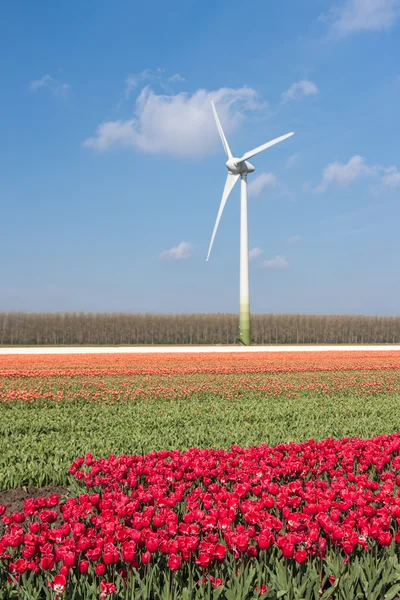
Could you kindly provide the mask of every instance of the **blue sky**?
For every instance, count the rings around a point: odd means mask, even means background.
[[[239,185],[233,190],[223,215],[209,263],[205,259],[226,176],[225,157],[213,120],[209,98],[213,96],[231,148],[236,156],[273,138],[294,130],[296,135],[252,159],[256,172],[250,176],[249,218],[251,307],[253,312],[399,314],[400,196],[400,0],[255,0],[247,6],[237,0],[227,3],[186,0],[136,2],[95,0],[64,3],[5,0],[0,25],[1,128],[0,155],[1,163],[0,310],[52,311],[237,312],[239,296]]]

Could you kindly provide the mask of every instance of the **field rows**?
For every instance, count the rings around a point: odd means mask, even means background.
[[[0,591],[4,597],[17,600],[24,589],[28,598],[78,600],[102,597],[158,600],[284,598],[288,600],[337,598],[341,600],[395,598],[400,591],[400,353],[220,355],[217,359],[208,355],[124,355],[40,356],[0,357],[0,499],[20,485],[59,484],[68,489],[66,498],[57,495],[27,501],[14,513],[0,506],[6,531],[0,539]]]
[[[357,351],[349,353],[337,351],[328,353],[324,352],[279,352],[248,354],[238,354],[228,353],[216,355],[210,354],[176,354],[172,353],[156,354],[87,354],[73,355],[69,354],[53,355],[0,355],[0,377],[15,378],[63,376],[74,377],[95,377],[101,375],[117,376],[181,374],[202,374],[280,373],[323,371],[354,371],[395,370],[400,368],[400,350],[390,352],[380,351],[371,352]]]
[[[256,394],[261,398],[314,396],[315,397],[331,397],[337,395],[367,396],[377,394],[396,394],[400,392],[400,371],[390,371],[372,372],[368,371],[354,371],[337,373],[316,372],[271,374],[207,375],[140,375],[135,377],[83,375],[77,382],[75,377],[60,376],[42,377],[29,377],[22,383],[20,379],[11,378],[0,387],[0,400],[4,403],[15,401],[30,403],[42,400],[52,402],[79,400],[91,402],[114,402],[143,400],[150,401],[160,399],[183,399],[195,396],[204,398],[208,395],[226,399],[245,397]]]
[[[111,453],[137,453],[195,446],[228,448],[234,443],[242,446],[303,440],[312,437],[368,436],[400,431],[400,414],[397,408],[400,395],[400,353],[346,353],[314,354],[220,355],[217,361],[210,355],[191,355],[190,360],[180,355],[98,355],[30,356],[18,357],[18,369],[14,357],[0,356],[0,488],[14,487],[23,484],[67,483],[67,466],[79,454],[94,452],[98,457]]]

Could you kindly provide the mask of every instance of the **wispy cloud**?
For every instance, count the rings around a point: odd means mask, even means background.
[[[355,155],[345,164],[335,162],[331,163],[324,169],[321,183],[313,190],[317,193],[323,193],[332,182],[344,187],[348,186],[363,175],[372,175],[377,173],[377,167],[371,167],[367,165],[363,156]]]
[[[395,165],[386,169],[382,177],[382,182],[383,186],[388,188],[393,189],[400,186],[400,172]]]
[[[163,77],[164,69],[159,68],[155,69],[146,69],[138,73],[133,74],[129,74],[125,80],[125,98],[128,100],[135,89],[146,82],[152,82],[160,80]]]
[[[248,192],[249,196],[259,196],[263,190],[267,187],[273,187],[277,185],[277,178],[273,173],[269,172],[264,172],[253,178],[248,185]]]
[[[139,75],[129,74],[125,80],[125,87],[124,94],[127,101],[130,97],[131,93],[136,89],[139,83],[140,79],[140,75],[138,76]]]
[[[263,252],[264,251],[260,248],[256,247],[249,251],[249,260],[252,260],[260,256]]]
[[[168,250],[162,251],[160,255],[160,259],[165,260],[181,260],[189,258],[192,256],[192,246],[189,242],[182,241],[179,245]]]
[[[278,255],[273,258],[265,261],[264,261],[262,266],[266,269],[284,269],[288,268],[289,264],[287,260],[282,256]]]
[[[293,83],[288,89],[281,94],[281,99],[283,103],[286,103],[295,100],[300,100],[304,98],[309,96],[313,96],[317,95],[319,90],[317,86],[314,82],[307,80],[303,80],[298,82]]]
[[[301,237],[298,235],[293,235],[287,239],[285,243],[288,245],[291,245],[299,241],[300,241]]]
[[[248,191],[249,197],[255,197],[259,196],[264,192],[268,193],[268,189],[275,189],[275,195],[288,198],[291,200],[295,200],[295,194],[290,191],[286,184],[280,182],[274,174],[270,172],[264,172],[251,179],[248,185]]]
[[[340,0],[330,10],[328,14],[321,15],[320,19],[331,23],[332,33],[337,37],[344,37],[353,33],[365,31],[378,31],[390,29],[394,24],[400,15],[400,0]]]
[[[41,89],[47,89],[57,96],[65,96],[71,86],[69,84],[61,82],[55,79],[48,74],[47,74],[40,78],[41,79],[31,81],[29,85],[30,92],[35,92]]]
[[[145,87],[137,98],[134,117],[126,120],[106,121],[99,125],[94,136],[83,141],[84,146],[100,151],[105,151],[115,147],[135,148],[142,152],[155,153],[184,157],[195,157],[204,156],[219,147],[220,142],[211,109],[210,97],[214,98],[222,124],[227,135],[238,129],[248,111],[257,111],[266,106],[255,90],[245,87],[236,89],[222,88],[210,92],[201,88],[191,95],[184,92],[174,95],[158,95],[149,87]]]
[[[124,96],[126,100],[129,100],[133,91],[137,89],[140,85],[146,84],[158,84],[166,91],[170,92],[172,87],[168,84],[181,83],[186,80],[178,73],[169,76],[165,73],[165,69],[159,68],[155,69],[146,69],[138,73],[130,74],[125,78],[125,87]]]
[[[186,80],[178,73],[175,74],[168,78],[168,81],[173,82],[183,82]]]
[[[286,163],[286,167],[290,167],[298,161],[300,157],[300,153],[296,153],[296,154],[290,156],[287,161]]]
[[[51,81],[53,81],[52,77],[50,75],[46,74],[41,78],[37,80],[33,80],[30,84],[30,90],[33,91],[44,87],[48,87]]]
[[[348,162],[344,164],[336,161],[329,164],[323,171],[321,183],[312,190],[316,193],[321,193],[326,191],[330,184],[334,183],[342,187],[347,187],[363,176],[375,177],[375,185],[371,190],[376,194],[383,190],[392,190],[400,185],[400,172],[396,166],[386,167],[375,165],[368,165],[364,157],[355,154]]]

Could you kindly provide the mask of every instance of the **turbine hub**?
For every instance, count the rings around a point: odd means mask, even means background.
[[[234,175],[239,175],[246,174],[254,172],[255,169],[253,165],[247,161],[237,162],[240,160],[236,158],[231,158],[225,163],[230,173]]]

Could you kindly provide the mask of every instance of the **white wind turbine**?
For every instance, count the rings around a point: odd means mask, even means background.
[[[211,251],[218,226],[226,203],[229,195],[238,179],[241,178],[241,201],[240,224],[240,306],[239,329],[239,340],[246,345],[250,345],[251,341],[250,326],[250,308],[248,256],[248,220],[247,197],[247,174],[254,172],[254,166],[247,160],[276,144],[292,136],[294,132],[286,134],[245,153],[241,158],[237,158],[233,157],[225,136],[215,108],[214,102],[211,100],[212,107],[219,134],[226,154],[228,158],[226,165],[228,169],[228,173],[211,240],[206,260],[208,261]]]

